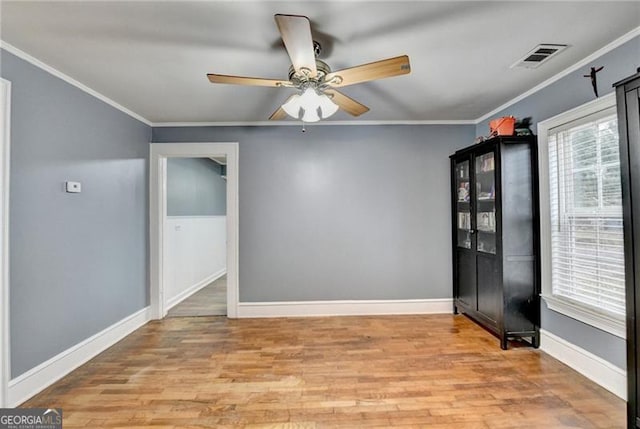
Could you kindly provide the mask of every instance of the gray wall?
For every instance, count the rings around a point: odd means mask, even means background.
[[[153,130],[153,142],[239,141],[240,302],[278,301],[448,298],[452,296],[449,178],[449,154],[473,142],[474,126],[320,126],[308,126],[305,134],[296,126],[159,128]]]
[[[1,55],[1,76],[12,82],[10,225],[10,297],[11,375],[15,377],[146,306],[148,302],[147,246],[148,192],[147,174],[150,128],[78,89],[2,50]],[[62,188],[66,180],[82,181],[83,192],[79,194],[66,194]]]
[[[167,163],[167,216],[215,216],[226,215],[226,182],[221,176],[222,166],[207,158],[168,158]]]
[[[599,58],[592,63],[562,78],[551,85],[535,93],[491,117],[498,117],[508,115],[519,117],[532,116],[534,124],[532,131],[536,132],[535,125],[539,122],[595,99],[589,79],[582,76],[588,73],[591,66],[605,66],[598,74],[598,89],[601,96],[613,91],[612,84],[634,73],[640,64],[640,37],[637,37]],[[597,355],[621,368],[626,368],[626,345],[625,340],[551,310],[543,302],[541,324],[543,328]],[[476,135],[488,135],[488,120],[477,125]]]

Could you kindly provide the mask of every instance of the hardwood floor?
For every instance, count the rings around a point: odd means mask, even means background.
[[[486,428],[624,428],[626,403],[539,350],[517,346],[502,352],[497,339],[461,315],[396,316],[259,319],[230,320],[223,317],[173,318],[151,322],[23,405],[29,407],[63,407],[64,428],[137,427],[171,428],[236,427],[265,428],[369,427]]]
[[[227,315],[226,299],[227,289],[227,276],[224,275],[203,288],[180,303],[169,310],[167,317],[202,316]]]

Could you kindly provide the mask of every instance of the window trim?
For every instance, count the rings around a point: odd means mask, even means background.
[[[597,99],[537,123],[539,167],[540,226],[541,263],[541,296],[550,309],[624,339],[626,335],[625,317],[614,315],[599,311],[563,296],[553,295],[552,290],[551,247],[551,221],[550,198],[549,169],[549,152],[548,131],[568,123],[611,108],[616,106],[615,93],[610,93]]]

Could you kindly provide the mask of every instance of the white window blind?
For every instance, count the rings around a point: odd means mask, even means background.
[[[602,313],[618,317],[625,315],[624,246],[617,120],[613,109],[608,109],[549,130],[549,171],[551,226],[551,272],[552,295],[564,298]]]

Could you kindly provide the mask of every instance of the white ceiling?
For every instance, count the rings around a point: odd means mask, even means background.
[[[1,39],[153,122],[244,122],[263,121],[289,96],[291,89],[213,85],[207,81],[206,72],[285,79],[290,64],[272,16],[277,13],[306,15],[311,19],[316,38],[326,47],[323,58],[334,70],[404,54],[411,56],[412,74],[344,88],[343,92],[372,108],[359,119],[363,121],[427,121],[474,120],[574,64],[640,25],[640,2],[588,1],[584,2],[386,1],[290,1],[106,2],[0,2]],[[509,67],[539,43],[566,43],[571,47],[535,70]],[[353,120],[340,111],[331,120]]]

